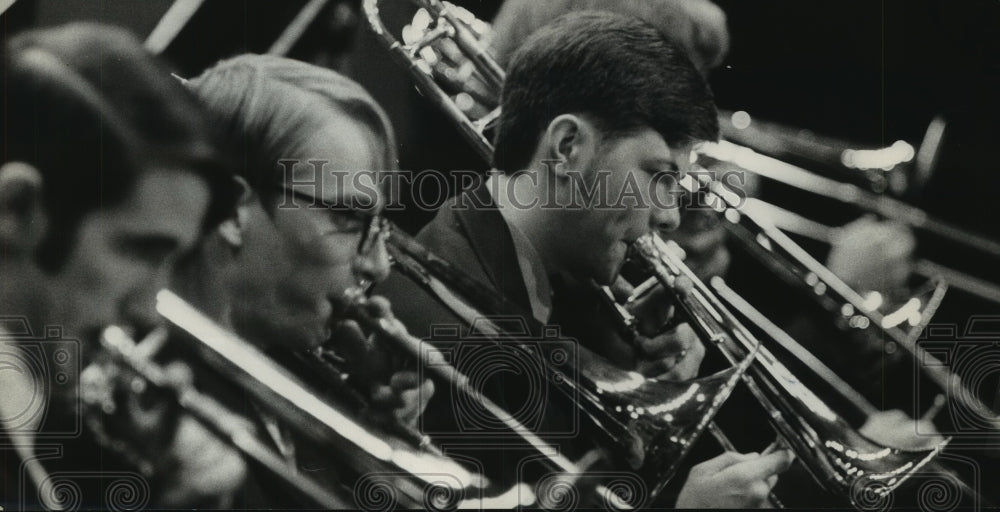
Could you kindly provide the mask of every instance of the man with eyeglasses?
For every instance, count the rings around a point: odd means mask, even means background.
[[[349,297],[362,294],[389,273],[380,212],[386,200],[369,171],[394,168],[395,160],[392,135],[384,113],[361,87],[335,72],[292,60],[266,56],[247,55],[221,62],[189,82],[235,158],[236,179],[243,190],[233,215],[212,232],[176,273],[174,288],[194,304],[308,380],[317,381],[304,363],[319,353],[351,374],[348,382],[369,402],[368,412],[375,423],[413,425],[433,390],[431,381],[420,382],[416,371],[401,371],[402,363],[344,314]],[[328,450],[316,450],[296,438],[286,426],[257,410],[263,434],[291,464],[321,481],[334,482],[340,461]],[[289,505],[293,502],[264,485],[260,491],[270,496],[247,497],[248,505]],[[388,302],[372,297],[370,314],[381,316],[388,312]]]

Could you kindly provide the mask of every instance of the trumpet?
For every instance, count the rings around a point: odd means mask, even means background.
[[[676,472],[684,457],[747,370],[756,355],[755,347],[749,347],[746,353],[732,360],[732,366],[713,375],[684,382],[676,382],[660,378],[645,378],[637,373],[620,369],[597,354],[582,347],[578,348],[579,367],[567,369],[550,365],[551,354],[537,354],[545,347],[529,346],[519,341],[525,337],[542,335],[543,326],[502,296],[492,292],[445,261],[430,253],[417,242],[394,229],[387,242],[394,267],[478,332],[497,342],[497,350],[513,350],[543,362],[552,386],[566,394],[622,456],[623,464],[646,482],[648,492],[645,503],[633,504],[639,507],[654,500]],[[718,344],[729,337],[734,326],[715,322],[710,315],[699,319],[712,333],[706,339]],[[527,332],[513,331],[503,323],[491,319],[515,317]]]
[[[348,497],[334,482],[317,482],[303,475],[259,439],[246,420],[211,397],[188,386],[179,386],[168,381],[162,368],[136,350],[136,344],[121,328],[109,327],[102,336],[102,346],[111,356],[154,386],[169,391],[181,408],[250,460],[255,462],[310,502],[328,509],[350,509],[366,503],[359,492],[372,486],[385,490],[391,488],[394,496],[410,505],[428,508],[481,508],[487,481],[482,476],[467,470],[455,461],[381,437],[368,426],[357,422],[349,414],[321,398],[288,371],[250,344],[217,324],[170,291],[164,290],[158,294],[156,309],[166,321],[185,335],[177,338],[186,340],[202,361],[237,385],[261,406],[306,439],[330,451],[331,456],[358,475],[354,497]],[[161,327],[150,336],[164,338],[167,332]]]
[[[438,108],[456,122],[458,129],[485,162],[492,162],[492,145],[485,133],[499,117],[500,106],[474,119],[470,114],[475,111],[474,98],[483,97],[487,105],[497,105],[505,73],[479,41],[471,24],[477,23],[485,31],[485,23],[477,20],[459,7],[436,0],[411,0],[421,7],[407,31],[413,41],[404,43],[398,40],[382,21],[378,0],[364,0],[362,5],[369,27],[387,49],[394,60],[409,71],[419,90]],[[435,51],[442,45],[455,48],[458,53],[450,61],[441,57],[442,52]],[[445,91],[438,82],[443,77],[451,77],[443,81],[459,91],[453,95]],[[455,61],[464,59],[473,66],[457,65],[466,71],[455,73]]]

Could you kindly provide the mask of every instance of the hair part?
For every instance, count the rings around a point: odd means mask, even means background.
[[[575,11],[590,10],[606,11],[631,16],[649,22],[672,41],[683,48],[699,70],[704,74],[721,64],[729,50],[729,35],[727,30],[725,12],[709,0],[547,0],[542,2],[535,0],[506,0],[493,20],[494,36],[490,42],[498,62],[505,66],[516,49],[534,32],[559,16]]]
[[[238,159],[236,166],[237,172],[263,200],[266,206],[272,205],[278,194],[275,186],[283,176],[279,162],[297,155],[308,154],[309,148],[304,146],[312,137],[330,124],[333,119],[348,117],[363,124],[374,133],[372,150],[377,154],[381,170],[394,169],[397,165],[394,136],[387,116],[370,95],[359,84],[332,70],[281,57],[247,54],[220,62],[189,82],[191,88],[207,108],[220,137]]]
[[[5,97],[2,108],[4,162],[20,161],[38,168],[43,180],[42,203],[50,219],[49,228],[35,255],[43,269],[55,272],[71,253],[80,223],[88,213],[120,205],[132,191],[140,173],[152,170],[185,170],[202,177],[210,188],[212,200],[204,222],[205,228],[221,220],[231,210],[235,197],[230,172],[224,168],[192,96],[184,90],[132,35],[122,29],[89,23],[75,23],[56,28],[29,31],[12,39],[3,47]]]
[[[569,113],[585,114],[594,121],[603,138],[612,140],[648,127],[656,131],[672,146],[718,138],[719,126],[713,96],[706,82],[684,52],[650,24],[640,20],[612,13],[591,11],[565,15],[533,34],[512,56],[501,98],[502,111],[495,138],[494,166],[507,173],[529,168],[541,136],[550,122],[559,115]]]

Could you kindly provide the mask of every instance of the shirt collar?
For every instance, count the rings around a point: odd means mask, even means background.
[[[528,237],[504,213],[504,208],[498,208],[509,229],[523,280],[528,293],[532,314],[538,321],[544,323],[548,322],[552,309],[552,293],[551,283],[536,249]]]

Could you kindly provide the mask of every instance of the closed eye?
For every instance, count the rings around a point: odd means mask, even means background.
[[[330,210],[328,217],[331,226],[330,233],[346,233],[348,234],[361,233],[366,229],[370,220],[354,211],[346,210]]]
[[[667,176],[675,177],[676,178],[680,178],[680,169],[676,165],[672,165],[664,168],[661,167],[645,169],[645,171],[649,174],[655,179],[662,179]]]
[[[119,253],[131,259],[140,261],[151,266],[159,266],[174,254],[180,244],[175,238],[161,235],[123,235],[114,242]]]

